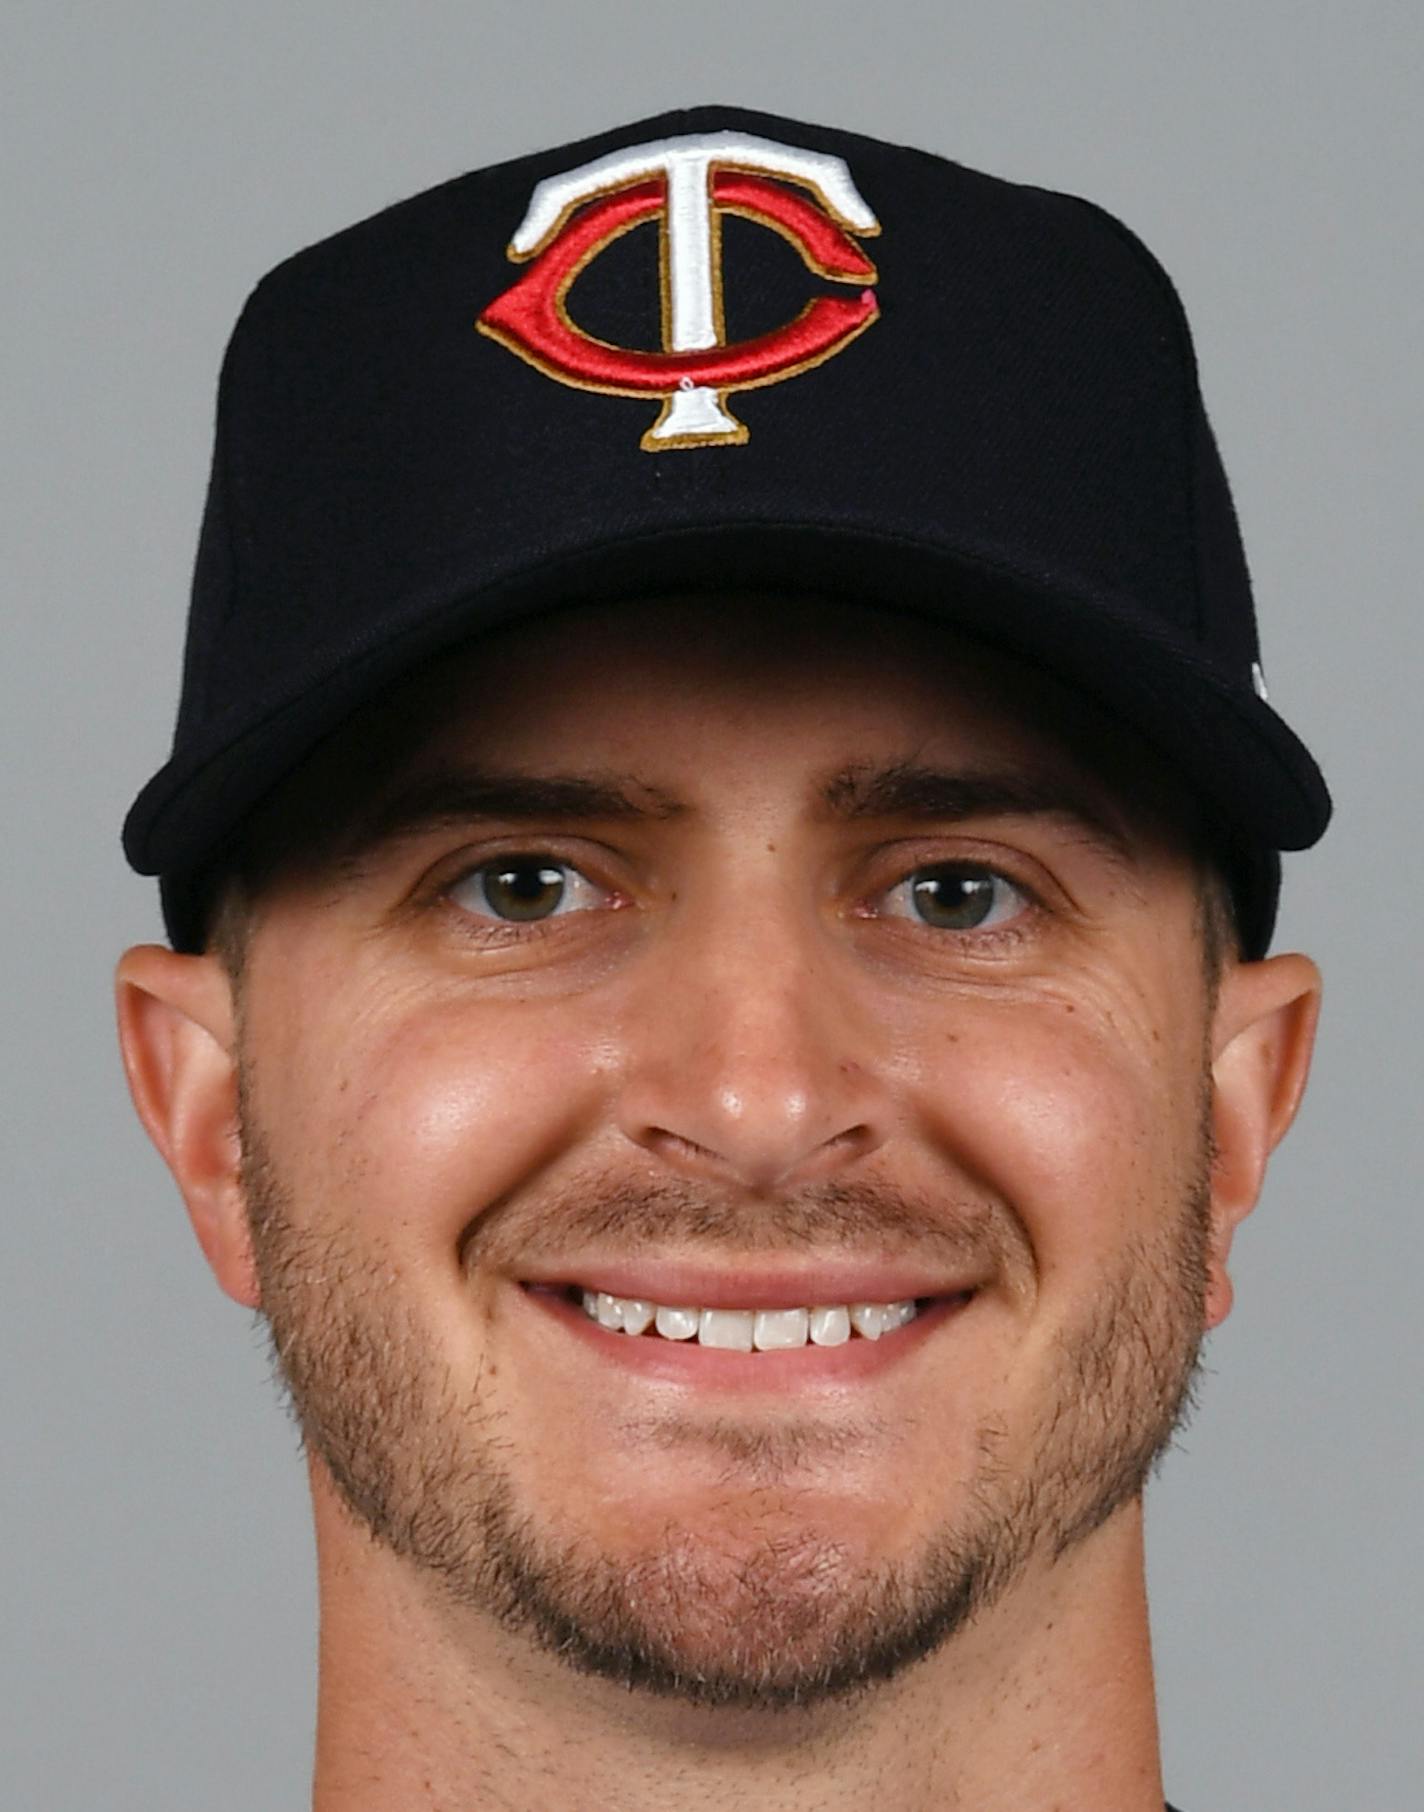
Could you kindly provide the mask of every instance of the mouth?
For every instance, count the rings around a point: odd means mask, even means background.
[[[838,1347],[853,1339],[876,1341],[897,1331],[947,1297],[930,1296],[881,1302],[813,1303],[758,1308],[659,1303],[645,1297],[625,1297],[579,1285],[567,1285],[560,1293],[603,1329],[632,1337],[668,1340],[739,1352],[792,1350],[806,1346]],[[956,1293],[964,1301],[970,1292]]]
[[[594,1354],[644,1376],[697,1385],[737,1388],[802,1386],[843,1382],[877,1373],[916,1350],[937,1328],[965,1311],[978,1292],[972,1285],[925,1294],[809,1290],[771,1279],[743,1280],[739,1300],[735,1278],[682,1290],[620,1292],[603,1286],[610,1278],[571,1282],[525,1281],[519,1287],[531,1306],[554,1319]]]

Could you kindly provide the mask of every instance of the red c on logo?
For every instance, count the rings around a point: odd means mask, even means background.
[[[785,326],[750,340],[689,351],[650,352],[611,345],[580,330],[567,313],[566,298],[577,276],[612,240],[665,210],[666,183],[655,179],[629,186],[583,206],[533,261],[525,275],[494,299],[479,316],[477,327],[550,376],[578,387],[631,396],[660,394],[669,399],[693,389],[721,394],[785,379],[837,353],[877,318],[878,304],[867,287],[854,299],[819,295]],[[745,172],[730,170],[711,173],[712,206],[755,220],[787,237],[813,271],[839,282],[874,283],[877,271],[848,234],[825,214],[784,187]],[[723,413],[728,430],[673,438],[660,443],[655,432],[643,446],[704,444],[746,439],[746,429]]]

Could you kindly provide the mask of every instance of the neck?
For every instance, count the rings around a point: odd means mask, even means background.
[[[577,1674],[474,1613],[455,1612],[401,1561],[370,1542],[314,1477],[322,1606],[318,1727],[313,1812],[386,1812],[395,1804],[435,1812],[532,1812],[551,1803],[618,1805],[622,1812],[740,1812],[751,1803],[761,1812],[859,1812],[867,1804],[894,1805],[898,1812],[1038,1812],[1090,1803],[1097,1812],[1160,1812],[1163,1804],[1145,1599],[1140,1505],[1131,1504],[1056,1565],[1030,1573],[987,1613],[921,1664],[855,1701],[801,1714],[750,1714],[683,1707]]]

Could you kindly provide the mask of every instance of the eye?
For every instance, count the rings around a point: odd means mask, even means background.
[[[504,923],[532,923],[582,910],[601,903],[605,893],[571,865],[545,856],[516,854],[491,860],[466,873],[446,891],[452,903],[474,916],[491,918]]]
[[[962,863],[943,863],[915,870],[885,895],[887,915],[916,919],[933,929],[962,932],[996,928],[1017,917],[1031,901],[1027,892],[990,867]]]

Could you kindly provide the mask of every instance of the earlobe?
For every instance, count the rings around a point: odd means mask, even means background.
[[[1226,1265],[1234,1232],[1258,1200],[1269,1157],[1293,1122],[1306,1085],[1321,1001],[1321,980],[1314,962],[1293,953],[1233,967],[1223,977],[1213,1029],[1212,1100],[1213,1158],[1206,1314],[1208,1328],[1219,1325],[1231,1308],[1232,1288]]]
[[[238,1124],[236,1026],[231,982],[215,957],[180,955],[161,946],[138,946],[124,954],[116,975],[116,999],[120,1044],[131,1093],[140,1118],[178,1184],[200,1244],[222,1289],[240,1303],[257,1308],[260,1297],[242,1186]]]

